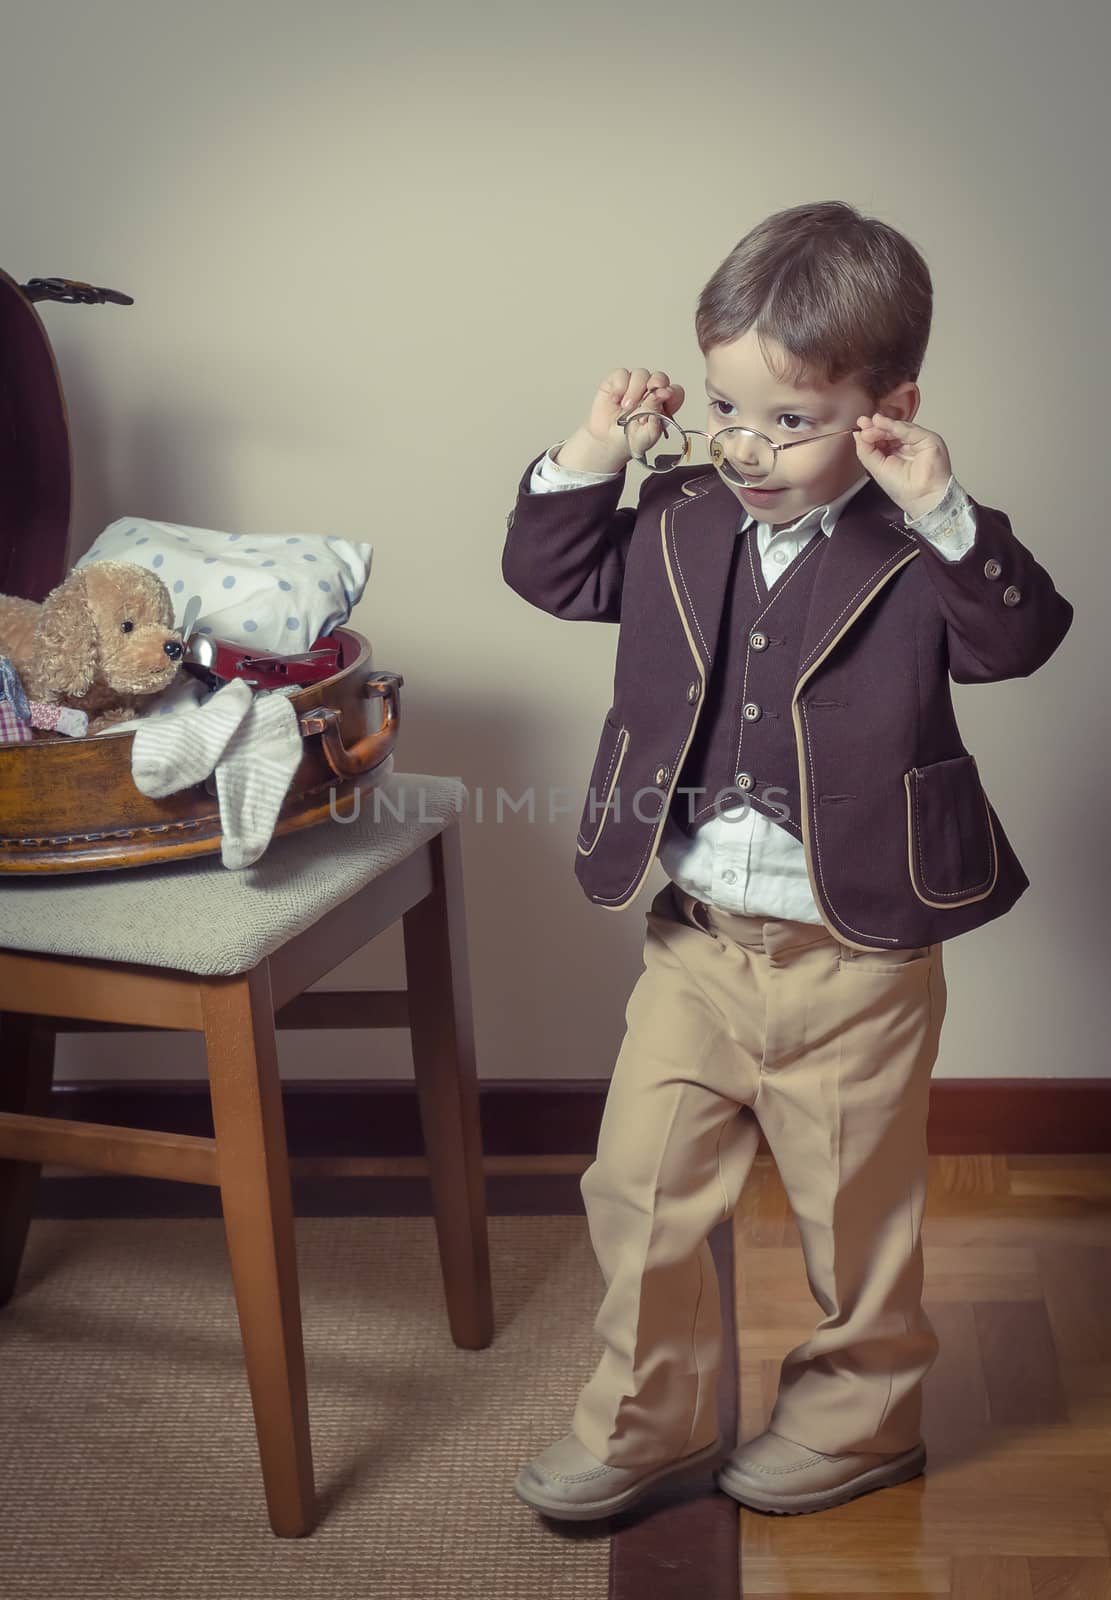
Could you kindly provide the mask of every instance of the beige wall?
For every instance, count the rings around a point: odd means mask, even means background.
[[[764,214],[807,199],[843,198],[903,229],[925,252],[935,279],[935,319],[918,419],[947,438],[957,475],[980,500],[1003,509],[1078,612],[1060,653],[1030,680],[953,690],[963,734],[1033,885],[1009,916],[945,946],[950,1005],[937,1076],[1105,1074],[1107,1025],[1106,656],[1107,599],[1107,8],[1101,3],[882,4],[700,5],[429,6],[73,0],[8,15],[0,42],[0,131],[6,153],[2,266],[15,276],[68,275],[130,292],[133,308],[44,307],[70,404],[77,465],[76,557],[109,520],[130,513],[231,530],[332,532],[375,544],[373,575],[354,621],[373,640],[377,663],[405,674],[399,770],[459,774],[474,792],[567,786],[581,799],[612,680],[616,628],[558,622],[524,604],[500,579],[505,515],[529,458],[574,428],[612,365],[662,365],[691,391],[703,376],[691,319],[699,287],[726,251]],[[603,1077],[612,1069],[659,865],[622,915],[591,906],[572,875],[577,805],[553,822],[464,820],[466,880],[480,1068],[483,1077]],[[61,1076],[202,1072],[197,1039],[97,1037],[64,1041]],[[339,1035],[324,1074],[408,1075],[407,1034]],[[331,981],[403,983],[400,929],[393,929]],[[292,1076],[322,1071],[309,1036],[283,1037],[283,1070]],[[428,448],[436,418],[453,429],[450,455]],[[1047,445],[1072,439],[1056,464]]]

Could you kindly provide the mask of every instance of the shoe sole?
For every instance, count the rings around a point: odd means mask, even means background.
[[[601,1501],[573,1503],[550,1499],[524,1486],[521,1474],[513,1483],[513,1492],[527,1505],[549,1517],[560,1520],[598,1520],[615,1515],[632,1505],[657,1484],[711,1463],[717,1467],[725,1452],[720,1439],[712,1445],[657,1470],[618,1494]]]
[[[729,1467],[724,1467],[714,1475],[717,1486],[742,1505],[773,1514],[798,1514],[832,1507],[879,1488],[892,1486],[920,1475],[925,1469],[926,1451],[923,1443],[883,1464],[830,1489],[795,1495],[768,1495],[730,1478]]]

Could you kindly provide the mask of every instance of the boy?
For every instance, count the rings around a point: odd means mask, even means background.
[[[714,1396],[721,1355],[720,1300],[707,1234],[734,1211],[763,1129],[798,1221],[810,1287],[826,1315],[810,1339],[786,1355],[769,1429],[735,1449],[715,1478],[741,1504],[783,1513],[816,1510],[923,1472],[922,1383],[939,1345],[921,1301],[929,1085],[946,1005],[941,942],[1006,913],[1029,885],[958,732],[948,685],[1028,676],[1051,656],[1069,629],[1073,610],[1000,512],[973,499],[955,479],[943,438],[913,423],[932,310],[932,281],[919,251],[893,228],[834,201],[773,214],[743,238],[703,289],[696,316],[714,466],[645,471],[637,508],[618,508],[627,461],[663,424],[620,421],[636,409],[666,417],[670,460],[681,459],[684,390],[659,370],[615,368],[601,384],[585,424],[525,470],[508,522],[502,576],[522,597],[558,618],[620,622],[615,677],[577,839],[576,873],[591,901],[614,910],[629,904],[657,855],[670,880],[647,909],[643,971],[633,989],[593,1162],[581,1181],[593,1245],[607,1286],[595,1325],[605,1353],[579,1397],[570,1433],[520,1470],[513,1489],[529,1505],[559,1519],[612,1516],[664,1478],[721,1457]]]

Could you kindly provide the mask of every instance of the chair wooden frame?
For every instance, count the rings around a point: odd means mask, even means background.
[[[458,1348],[485,1348],[494,1332],[483,1161],[464,910],[460,830],[451,820],[440,832],[246,973],[212,978],[178,970],[0,949],[0,1307],[13,1296],[43,1163],[213,1185],[220,1194],[270,1523],[280,1538],[311,1532],[316,1516],[290,1173],[275,1035],[275,1012],[282,1012],[282,1026],[331,1026],[410,1027],[416,1085],[450,1331]],[[215,1137],[209,1138],[63,1120],[49,1115],[55,1038],[67,1018],[204,1033]],[[407,986],[404,990],[302,992],[398,919],[402,918]]]

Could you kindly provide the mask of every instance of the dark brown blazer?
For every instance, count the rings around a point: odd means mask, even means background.
[[[972,499],[977,525],[976,545],[958,561],[950,563],[904,522],[902,510],[871,480],[848,501],[816,559],[820,562],[791,705],[799,772],[803,840],[812,895],[831,934],[861,950],[928,945],[980,926],[1008,911],[1030,883],[990,803],[957,726],[949,685],[1029,676],[1049,659],[1070,628],[1074,609],[1012,529],[1008,515]],[[605,714],[576,844],[575,873],[591,901],[617,911],[631,903],[650,869],[689,744],[703,707],[719,634],[731,547],[743,520],[744,509],[712,468],[690,467],[663,474],[643,473],[637,507],[619,506],[626,473],[600,483],[533,495],[527,485],[539,455],[526,467],[507,521],[501,573],[523,599],[561,620],[620,623],[611,707]],[[819,806],[825,793],[855,796],[852,805]],[[619,783],[623,803],[607,807]]]

